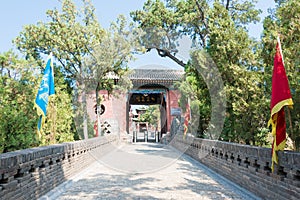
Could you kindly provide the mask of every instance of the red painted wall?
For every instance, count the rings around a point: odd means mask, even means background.
[[[109,97],[106,90],[102,90],[98,92],[100,96],[101,95],[104,100],[102,103],[105,107],[105,111],[100,117],[102,123],[105,121],[111,122],[113,126],[118,126],[118,128],[121,133],[125,133],[126,131],[126,112],[130,112],[126,110],[127,95],[125,94],[119,94],[117,98],[111,95]],[[167,94],[167,104],[166,108],[167,122],[167,131],[170,131],[171,124],[173,117],[172,115],[171,117],[171,108],[177,108],[178,106],[178,101],[180,97],[180,95],[179,91],[175,90],[169,90]],[[87,98],[87,108],[88,114],[90,118],[93,122],[96,121],[95,107],[96,103],[96,96],[94,91],[93,93],[89,94]]]

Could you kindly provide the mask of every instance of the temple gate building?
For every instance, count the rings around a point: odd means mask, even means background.
[[[108,134],[112,132],[120,132],[123,136],[127,134],[133,135],[133,131],[137,131],[133,124],[134,112],[134,108],[138,108],[140,106],[159,105],[160,115],[160,120],[158,123],[158,128],[157,130],[161,135],[170,131],[172,119],[176,116],[181,114],[178,103],[180,96],[180,92],[175,87],[175,83],[182,80],[184,74],[183,70],[174,69],[153,65],[141,68],[133,69],[133,73],[129,77],[133,85],[132,89],[125,94],[111,95],[110,96],[106,90],[100,90],[99,94],[104,99],[101,103],[103,108],[105,109],[100,118],[103,134]],[[88,114],[92,122],[96,121],[97,117],[95,113],[96,98],[95,91],[90,98],[87,99],[87,106]]]

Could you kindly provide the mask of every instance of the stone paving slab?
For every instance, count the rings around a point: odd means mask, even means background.
[[[115,200],[115,199],[126,200],[149,200],[162,199],[175,200],[210,199],[221,200],[242,199],[250,200],[259,198],[209,169],[187,155],[183,155],[178,151],[171,147],[153,143],[140,143],[136,144],[128,144],[120,147],[100,158],[95,157],[96,162],[87,169],[75,177],[74,177],[41,198],[41,200],[51,199],[68,200],[96,200],[100,199]]]

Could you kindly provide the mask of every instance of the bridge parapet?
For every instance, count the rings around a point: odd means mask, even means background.
[[[95,138],[86,140],[59,144],[23,150],[0,154],[0,199],[36,199],[47,193],[49,191],[81,171],[95,161],[95,157],[100,156],[115,146],[119,141],[119,137],[116,135],[107,135],[109,136]]]
[[[265,199],[300,199],[300,153],[288,151],[279,152],[279,158],[280,162],[278,166],[275,165],[274,173],[271,172],[271,149],[233,143],[196,138],[183,140],[181,135],[179,135],[171,141],[171,145],[191,156],[215,171],[252,192]]]

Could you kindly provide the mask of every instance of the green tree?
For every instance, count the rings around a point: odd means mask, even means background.
[[[266,108],[266,100],[264,93],[262,74],[260,71],[262,63],[258,57],[260,52],[257,42],[250,38],[247,32],[247,24],[260,21],[258,16],[261,11],[255,8],[256,1],[241,1],[237,0],[217,1],[212,2],[208,1],[189,0],[185,1],[177,0],[168,0],[164,1],[156,0],[148,0],[144,5],[143,10],[135,11],[131,13],[133,20],[137,22],[140,27],[159,38],[153,41],[153,46],[149,45],[149,40],[145,44],[146,48],[153,48],[157,50],[159,55],[168,57],[184,67],[187,73],[186,82],[192,85],[191,93],[196,94],[200,112],[204,112],[199,122],[199,131],[203,131],[208,126],[208,122],[211,118],[210,113],[212,108],[210,104],[207,85],[204,78],[199,70],[203,70],[203,66],[200,66],[201,62],[201,50],[207,51],[215,63],[220,73],[224,83],[227,100],[227,108],[225,125],[220,138],[224,140],[252,144],[260,143],[259,138],[255,136],[259,134],[262,127],[266,126],[267,117],[265,112]],[[176,58],[177,39],[185,35],[189,36],[198,48],[191,56],[191,59],[187,64]],[[147,31],[152,28],[159,31]]]
[[[125,23],[122,17],[118,26],[114,26],[113,32],[106,31],[100,25],[95,14],[95,7],[87,0],[83,0],[83,8],[81,12],[77,10],[75,4],[72,0],[63,0],[61,12],[56,9],[47,11],[47,15],[51,21],[45,22],[39,22],[35,25],[29,25],[24,27],[24,29],[14,41],[18,49],[28,57],[32,57],[38,60],[41,60],[43,54],[48,54],[52,51],[54,56],[58,61],[65,78],[71,78],[79,94],[78,98],[81,97],[81,109],[84,113],[78,113],[83,116],[84,134],[85,138],[88,138],[88,134],[86,106],[86,92],[90,92],[92,86],[94,90],[99,83],[107,90],[112,91],[116,83],[107,77],[108,73],[111,72],[116,76],[121,77],[126,71],[126,64],[131,57],[131,48],[135,43],[133,41],[134,37],[127,37],[131,30],[125,31]]]
[[[62,0],[62,9],[61,13],[56,9],[47,11],[47,15],[51,20],[48,22],[38,22],[37,25],[29,25],[24,27],[24,29],[14,41],[18,49],[26,55],[26,57],[32,57],[38,60],[42,59],[42,55],[52,52],[54,56],[59,62],[65,77],[69,77],[73,79],[74,82],[76,77],[77,78],[76,82],[83,93],[82,97],[83,99],[83,110],[85,110],[86,104],[85,83],[83,82],[84,76],[84,59],[90,55],[93,47],[101,42],[101,38],[104,36],[105,32],[100,26],[94,13],[94,8],[89,1],[83,1],[84,5],[82,12],[77,10],[75,4],[72,0]],[[83,116],[85,125],[84,130],[85,138],[88,138],[87,123],[87,115],[84,111]]]
[[[118,94],[120,90],[125,91],[131,87],[131,83],[128,77],[130,73],[128,66],[128,62],[133,59],[134,59],[133,54],[140,49],[137,38],[139,37],[140,33],[131,25],[127,26],[127,23],[124,16],[120,15],[117,20],[117,22],[113,22],[110,27],[106,33],[101,39],[101,43],[94,46],[93,51],[91,51],[91,55],[85,60],[83,68],[84,70],[84,79],[87,84],[87,90],[91,90],[95,89],[98,84],[100,88],[108,91],[108,93],[112,93],[114,90],[118,90]],[[115,82],[117,81],[121,82],[118,84]]]
[[[69,85],[64,78],[64,77],[57,67],[55,67],[55,73],[54,77],[55,83],[55,94],[53,98],[51,95],[48,105],[47,112],[46,121],[45,125],[43,129],[43,133],[41,143],[42,145],[46,145],[59,143],[73,141],[77,131],[72,128],[73,123],[73,117],[74,117],[72,105],[72,93],[69,93],[68,89]]]
[[[159,119],[160,117],[160,113],[159,106],[157,105],[150,105],[146,110],[140,117],[140,121],[143,122],[149,122],[149,124],[153,125],[151,126],[156,126],[158,125],[158,121],[161,119]]]
[[[36,113],[33,109],[34,95],[34,87],[37,81],[30,70],[35,69],[26,61],[19,60],[15,54],[10,51],[0,55],[0,65],[1,69],[0,80],[0,137],[0,153],[26,148],[37,146],[39,143],[36,137],[36,132],[37,118]]]
[[[243,142],[249,144],[256,144],[256,142],[260,143],[257,139],[256,135],[259,134],[262,127],[266,126],[267,116],[266,118],[267,112],[266,106],[267,104],[262,85],[263,82],[261,73],[260,60],[258,56],[259,50],[256,42],[250,39],[244,27],[239,24],[239,19],[236,23],[236,19],[232,17],[226,8],[220,4],[216,3],[211,11],[211,15],[209,23],[210,29],[210,37],[207,48],[209,53],[212,57],[218,67],[224,81],[227,101],[227,109],[225,125],[221,136],[223,139],[235,142]]]
[[[280,37],[286,73],[288,78],[293,100],[294,104],[294,107],[291,111],[291,127],[288,119],[287,122],[287,132],[294,142],[294,146],[298,151],[300,148],[300,120],[300,83],[299,79],[300,73],[300,48],[298,42],[300,39],[300,23],[299,19],[300,7],[300,2],[296,0],[283,0],[277,1],[277,5],[275,9],[271,11],[269,16],[264,21],[264,31],[262,36],[263,48],[262,55],[265,64],[264,73],[266,93],[270,99],[273,64],[278,33]],[[289,114],[287,112],[287,120]]]
[[[190,104],[192,116],[198,116],[199,117],[198,121],[194,122],[195,118],[193,117],[191,124],[194,124],[199,127],[193,127],[193,130],[196,130],[198,137],[202,138],[206,137],[204,133],[206,129],[207,130],[210,119],[211,107],[210,95],[207,87],[203,79],[199,74],[199,73],[195,68],[191,67],[191,64],[187,64],[185,68],[185,76],[183,81],[177,83],[176,85],[181,93],[180,101],[180,105],[184,114],[186,108],[186,104],[188,100],[190,100]],[[200,98],[204,96],[208,98]]]
[[[75,4],[72,0],[62,0],[62,6],[61,13],[56,9],[47,11],[46,14],[50,21],[46,22],[39,22],[35,25],[30,25],[24,26],[24,30],[20,34],[14,41],[18,49],[28,57],[32,57],[41,61],[43,53],[48,55],[51,51],[61,66],[65,76],[74,78],[83,73],[84,60],[90,53],[94,46],[101,42],[101,38],[105,35],[105,31],[100,26],[94,13],[94,8],[88,1],[84,1],[84,7],[82,12],[78,11]]]
[[[19,59],[15,54],[10,51],[0,55],[0,65],[1,69],[0,80],[0,112],[2,113],[0,117],[0,131],[1,135],[0,148],[0,152],[5,152],[43,145],[72,141],[74,133],[71,129],[72,121],[71,94],[69,94],[67,89],[68,85],[61,74],[56,68],[55,73],[55,90],[56,94],[54,98],[49,101],[48,111],[46,121],[43,130],[44,133],[41,140],[37,136],[37,127],[38,117],[36,111],[33,107],[40,81],[41,75],[39,79],[35,77],[42,72],[42,67],[38,67],[36,62],[33,60],[27,60]]]

